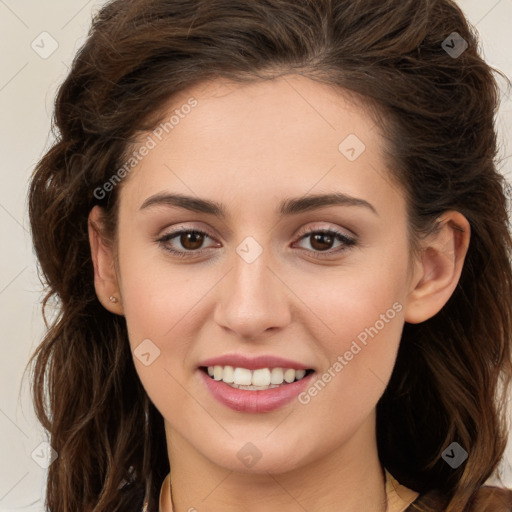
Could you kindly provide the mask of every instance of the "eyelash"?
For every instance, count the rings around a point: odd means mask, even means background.
[[[337,240],[344,244],[335,250],[321,251],[313,251],[306,249],[315,258],[321,259],[329,257],[335,254],[339,254],[356,245],[356,239],[352,238],[341,232],[331,228],[332,229],[314,229],[302,233],[297,241],[300,241],[314,234],[331,235]],[[207,232],[197,229],[183,229],[166,234],[156,240],[163,248],[174,256],[181,258],[192,257],[197,257],[208,249],[202,249],[195,251],[190,250],[186,251],[178,251],[169,247],[168,242],[181,235],[187,233],[192,233],[206,236],[207,237],[213,239]]]

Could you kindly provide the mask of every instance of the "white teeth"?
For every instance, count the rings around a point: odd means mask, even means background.
[[[237,387],[238,389],[249,390],[263,390],[275,388],[280,386],[277,385],[259,386],[250,385],[252,386],[245,386],[239,385],[241,386],[232,385],[233,387]]]
[[[271,384],[282,384],[284,379],[283,374],[283,369],[281,368],[273,368],[271,372]]]
[[[237,367],[234,371],[234,384],[241,385],[251,385],[252,381],[252,374],[251,370],[243,368],[239,368]]]
[[[252,372],[252,385],[257,386],[268,386],[271,384],[270,371],[267,367],[262,369],[257,369]]]
[[[284,383],[290,383],[303,379],[307,370],[299,369],[297,370],[289,368],[263,368],[251,370],[239,367],[214,365],[207,368],[207,372],[209,376],[218,381],[222,381],[236,388],[251,390],[259,390],[275,388]]]
[[[288,383],[290,383],[294,381],[295,379],[295,370],[291,369],[286,369],[284,372],[284,380]]]
[[[221,366],[214,366],[214,374],[213,378],[218,381],[222,380],[223,378],[223,367]]]
[[[295,376],[296,380],[300,380],[305,376],[306,372],[306,370],[300,369],[295,371]]]
[[[223,372],[223,376],[222,380],[226,383],[234,383],[234,368],[231,366],[225,366]]]

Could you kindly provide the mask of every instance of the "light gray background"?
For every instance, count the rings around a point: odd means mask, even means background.
[[[0,389],[0,512],[16,510],[42,511],[46,471],[33,460],[31,453],[46,439],[33,413],[27,377],[22,383],[22,374],[29,357],[42,337],[43,327],[40,311],[41,293],[29,233],[26,205],[27,184],[34,166],[51,142],[49,132],[53,101],[57,87],[65,77],[72,58],[85,39],[92,15],[105,2],[98,0],[49,0],[0,0],[0,165],[1,174],[0,199],[1,258],[0,279],[0,330],[1,334]],[[512,57],[510,25],[512,18],[512,0],[459,0],[459,4],[480,33],[483,54],[489,63],[512,77]],[[510,135],[512,131],[510,92],[502,85],[504,98],[499,117],[499,128],[502,144],[503,172],[512,178]],[[506,486],[512,486],[512,441],[503,465]],[[53,45],[59,45],[49,57]]]

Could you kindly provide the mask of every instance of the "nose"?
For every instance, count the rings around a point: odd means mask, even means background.
[[[255,260],[249,263],[236,253],[233,259],[233,268],[223,280],[218,289],[218,302],[215,309],[214,319],[217,325],[227,332],[241,339],[252,340],[263,337],[283,329],[290,323],[292,317],[290,299],[291,293],[283,276],[279,275],[268,255],[267,251],[263,251]]]

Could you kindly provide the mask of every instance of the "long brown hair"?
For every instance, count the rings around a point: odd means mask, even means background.
[[[96,194],[124,163],[131,142],[158,123],[162,108],[172,95],[202,81],[218,77],[240,80],[265,80],[286,73],[298,73],[357,95],[373,111],[385,137],[389,163],[407,198],[411,233],[418,241],[443,211],[454,209],[466,216],[471,226],[471,242],[460,282],[446,306],[426,323],[405,325],[394,373],[377,407],[378,449],[382,463],[402,484],[431,497],[417,510],[488,510],[476,492],[497,467],[506,445],[505,403],[511,375],[512,296],[511,249],[504,180],[496,169],[497,145],[494,123],[500,93],[492,70],[478,54],[476,33],[452,0],[113,0],[97,14],[85,45],[80,49],[56,99],[54,122],[57,140],[37,166],[30,185],[29,207],[34,245],[47,288],[43,311],[55,300],[56,313],[43,340],[29,363],[34,363],[33,392],[36,410],[58,456],[48,470],[46,507],[52,512],[141,510],[144,495],[149,499],[149,510],[157,509],[159,488],[169,469],[163,420],[138,380],[129,346],[125,320],[105,310],[96,298],[87,228],[88,213],[96,203],[103,207],[112,238],[115,233],[118,198],[122,183],[106,193]],[[470,455],[462,465],[453,470],[440,455],[454,441]],[[491,510],[508,510],[497,497]],[[449,52],[458,36],[460,56]]]

